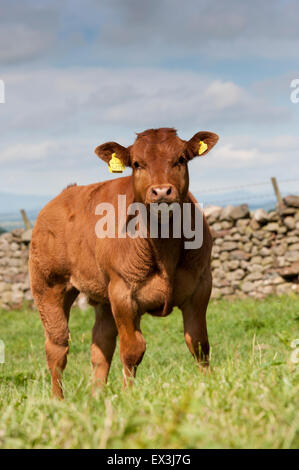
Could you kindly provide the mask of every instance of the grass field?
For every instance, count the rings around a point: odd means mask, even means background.
[[[106,390],[93,399],[90,394],[91,374],[89,350],[93,320],[92,308],[85,312],[73,309],[70,323],[72,339],[67,368],[64,376],[65,400],[61,402],[50,399],[50,381],[45,362],[42,327],[37,313],[24,309],[20,311],[0,312],[0,337],[5,343],[6,362],[0,365],[0,448],[299,448],[299,367],[291,359],[291,341],[299,338],[299,297],[274,297],[264,301],[215,301],[210,304],[208,314],[208,325],[212,354],[212,373],[204,376],[199,373],[184,343],[180,311],[175,311],[164,320],[146,315],[141,324],[147,343],[147,349],[143,362],[139,367],[135,387],[129,391],[121,391],[122,375],[118,348],[114,358]]]

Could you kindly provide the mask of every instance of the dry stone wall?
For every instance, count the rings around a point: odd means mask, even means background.
[[[30,301],[32,300],[30,289],[28,267],[29,245],[32,231],[30,230],[26,231],[22,229],[17,229],[12,232],[5,233],[0,236],[0,308],[20,307],[25,300]]]
[[[214,242],[212,256],[213,284],[212,296],[216,298],[221,297],[244,297],[249,296],[257,298],[263,298],[270,294],[280,294],[294,292],[299,293],[298,275],[299,271],[299,196],[287,196],[275,211],[267,212],[262,209],[250,212],[247,205],[221,207],[211,206],[205,209],[206,217],[213,232]]]
[[[212,256],[213,286],[212,297],[217,298],[223,297],[230,298],[251,296],[257,298],[263,298],[270,294],[299,293],[299,196],[287,196],[275,211],[267,212],[262,209],[250,212],[246,204],[222,208],[217,206],[210,206],[204,209],[208,221],[213,233],[214,241]],[[20,307],[24,301],[32,302],[28,270],[28,257],[32,230],[17,229],[12,232],[1,234],[0,239],[0,308],[6,309]],[[84,302],[81,298],[81,305],[84,306]]]

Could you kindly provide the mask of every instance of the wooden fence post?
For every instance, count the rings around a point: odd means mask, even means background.
[[[22,216],[23,220],[26,230],[28,230],[32,228],[31,224],[24,209],[21,209],[20,212]]]
[[[275,177],[271,177],[271,180],[276,197],[278,205],[283,203],[282,198],[278,185],[277,181]]]

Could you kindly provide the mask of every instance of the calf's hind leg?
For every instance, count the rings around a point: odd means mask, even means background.
[[[45,346],[47,362],[51,374],[52,388],[52,396],[63,399],[62,382],[62,373],[65,368],[67,361],[67,355],[69,348],[69,334],[68,323],[70,310],[71,306],[78,294],[77,290],[73,288],[67,290],[65,286],[55,285],[56,286],[44,288],[42,298],[39,298],[38,307],[43,324],[45,333]]]

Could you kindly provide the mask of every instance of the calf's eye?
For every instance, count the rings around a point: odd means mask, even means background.
[[[136,160],[133,164],[134,168],[136,169],[140,168],[140,166],[138,162]]]
[[[185,160],[184,156],[180,156],[176,164],[176,165],[180,165],[184,164],[186,160]]]

